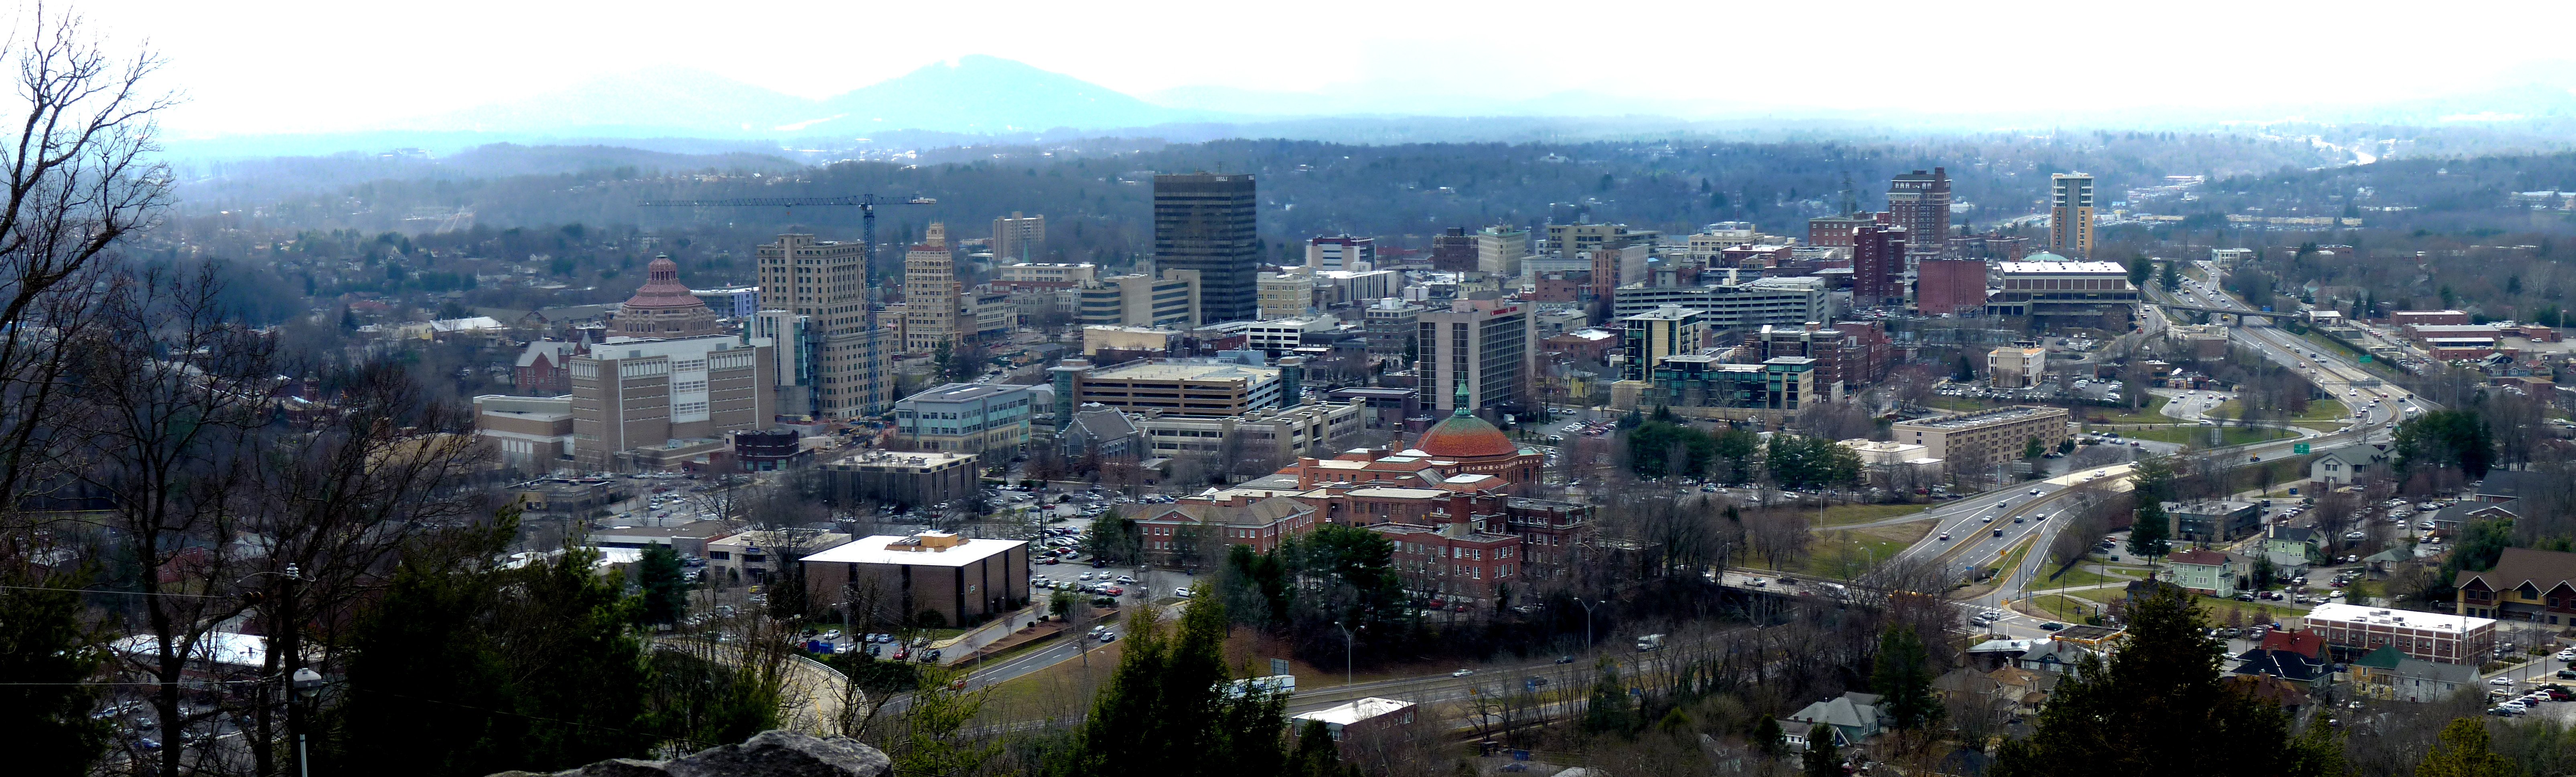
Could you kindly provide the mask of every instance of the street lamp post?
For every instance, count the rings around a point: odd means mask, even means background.
[[[293,672],[291,681],[294,692],[306,703],[310,703],[318,694],[323,681],[321,675],[310,667],[300,667]],[[306,732],[299,729],[296,733],[297,759],[302,777],[310,777],[310,768]]]
[[[1594,647],[1593,622],[1592,616],[1594,608],[1603,602],[1597,601],[1587,601],[1578,597],[1575,601],[1586,611],[1586,624],[1587,648]],[[1720,573],[1721,583],[1724,572],[1722,568]]]
[[[1344,633],[1346,644],[1346,678],[1345,685],[1354,684],[1353,666],[1354,642],[1353,631],[1340,621],[1336,621],[1334,625]]]

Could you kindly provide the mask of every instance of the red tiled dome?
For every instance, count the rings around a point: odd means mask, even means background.
[[[1512,456],[1518,453],[1519,447],[1494,425],[1471,415],[1459,414],[1443,420],[1426,431],[1414,444],[1413,448],[1437,457],[1465,459]]]
[[[666,256],[659,256],[648,264],[648,280],[623,306],[633,308],[663,308],[703,306],[704,302],[691,293],[689,289],[677,280],[677,264]]]

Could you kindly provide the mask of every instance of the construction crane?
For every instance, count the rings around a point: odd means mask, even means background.
[[[797,197],[741,198],[702,200],[648,200],[637,203],[641,207],[780,207],[792,213],[794,207],[858,207],[862,214],[864,240],[872,267],[877,244],[874,238],[876,207],[881,204],[928,205],[938,203],[935,198],[916,196],[897,202],[891,199],[881,202],[872,193],[839,197]]]

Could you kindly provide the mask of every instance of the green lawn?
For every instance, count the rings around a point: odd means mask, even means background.
[[[2294,425],[2326,431],[2339,431],[2350,419],[2350,408],[2339,401],[2332,399],[2312,400],[2303,413],[2287,419],[2270,419],[2285,421]],[[2210,410],[2205,415],[2210,418],[2231,421],[2235,420],[2241,411],[2240,399],[2231,399]]]
[[[2002,405],[1974,398],[1965,397],[1935,396],[1925,401],[1925,407],[1952,412],[1974,412]]]
[[[2100,602],[2068,595],[2049,594],[2033,597],[2028,600],[2029,605],[2046,612],[2055,619],[2072,623],[2081,623],[2086,616],[2101,612]]]
[[[1842,579],[1854,579],[1875,564],[1889,559],[1912,543],[1853,531],[1837,531],[1817,536],[1810,554],[1793,570],[1804,574]]]
[[[2229,612],[2241,611],[2247,623],[2304,617],[2306,610],[2272,602],[2259,600],[2251,603],[2213,597],[2196,597],[2196,602],[2205,610],[2210,621],[2218,625],[2229,625]]]
[[[2110,415],[2103,415],[2107,410],[2088,409],[2076,415],[2089,423],[2106,424],[2130,424],[2135,425],[2178,424],[2183,422],[2179,419],[2162,415],[2161,410],[2169,400],[2166,396],[2150,395],[2144,408],[2137,413]]]
[[[1931,504],[1845,504],[1827,507],[1823,512],[1823,519],[1815,525],[1823,527],[1837,527],[1888,519],[1925,511]],[[1808,512],[1809,517],[1813,517],[1814,513]]]
[[[2296,433],[2288,430],[2257,427],[2203,427],[2195,425],[2189,428],[2122,431],[2125,438],[2180,444],[2196,449],[2209,447],[2209,429],[2219,429],[2221,442],[2219,447],[2231,446],[2294,437]]]
[[[2113,569],[2114,575],[2109,576],[2079,567],[2071,569],[2056,577],[2048,577],[2045,572],[2055,569],[2055,564],[2043,569],[2043,576],[2030,584],[2033,588],[2062,586],[2073,587],[2139,580],[2145,578],[2147,573],[2144,569],[2134,570]]]

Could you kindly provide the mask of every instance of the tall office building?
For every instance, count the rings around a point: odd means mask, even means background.
[[[891,405],[887,359],[900,344],[878,327],[869,296],[868,247],[856,241],[819,241],[811,234],[781,234],[776,242],[759,246],[756,251],[761,281],[761,309],[769,324],[754,333],[758,336],[802,338],[800,342],[775,341],[778,354],[793,354],[804,363],[782,367],[779,374],[810,376],[811,383],[796,387],[780,384],[778,410],[783,414],[824,418],[844,418],[882,411]]]
[[[1918,170],[1893,177],[1888,194],[1889,210],[1895,226],[1902,227],[1908,237],[1906,253],[1916,258],[1941,255],[1946,244],[1950,220],[1951,197],[1950,182],[1943,167],[1935,167],[1929,172]]]
[[[1497,225],[1484,228],[1474,235],[1477,257],[1476,269],[1508,279],[1518,278],[1522,273],[1522,260],[1529,255],[1529,229],[1507,225]]]
[[[2094,246],[2094,180],[2091,175],[2080,173],[2052,174],[2049,247],[2052,252],[2076,259],[2088,259]]]
[[[1431,252],[1431,262],[1434,270],[1447,272],[1477,271],[1479,262],[1476,236],[1468,234],[1463,227],[1448,227],[1440,234],[1434,236]]]
[[[1516,300],[1501,299],[1491,292],[1479,292],[1469,299],[1452,300],[1447,308],[1420,313],[1417,325],[1417,386],[1426,401],[1436,401],[1436,409],[1445,412],[1457,409],[1457,395],[1465,394],[1471,412],[1515,403],[1518,383],[1526,358],[1530,311]]]
[[[904,300],[905,306],[904,350],[913,353],[929,353],[945,343],[953,346],[960,336],[958,320],[961,307],[956,276],[956,261],[946,242],[944,224],[935,221],[926,228],[924,242],[910,247],[905,256]]]
[[[997,264],[1033,262],[1042,256],[1047,233],[1044,215],[1024,216],[1019,212],[1014,212],[1008,217],[996,218],[993,223],[992,235],[989,246]]]
[[[1853,234],[1852,257],[1852,297],[1854,307],[1870,307],[1902,303],[1904,292],[1903,276],[1906,266],[1905,257],[1912,243],[1909,229],[1901,226],[1873,226],[1860,226]]]
[[[1310,239],[1306,250],[1305,267],[1315,270],[1344,271],[1362,271],[1373,269],[1376,258],[1374,239],[1344,235],[1320,236]]]
[[[1200,323],[1255,319],[1258,315],[1257,277],[1260,260],[1256,229],[1257,205],[1255,178],[1252,174],[1196,173],[1154,176],[1154,257],[1156,270],[1190,270],[1198,272],[1201,281],[1199,309],[1196,317]]]

